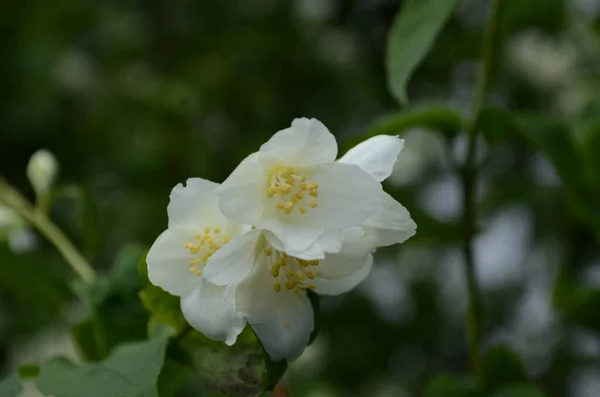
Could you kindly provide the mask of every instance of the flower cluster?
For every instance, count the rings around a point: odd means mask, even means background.
[[[315,119],[293,120],[291,127],[278,132],[256,152],[247,157],[221,185],[199,178],[188,179],[186,186],[179,184],[172,191],[168,208],[168,229],[159,236],[147,255],[149,279],[152,283],[181,298],[182,311],[189,324],[210,338],[232,344],[248,322],[273,360],[293,360],[302,353],[314,328],[312,307],[307,296],[308,289],[324,296],[348,292],[367,276],[373,263],[372,253],[375,248],[403,242],[415,234],[416,226],[405,208],[382,190],[381,182],[390,175],[404,140],[384,135],[376,136],[356,146],[336,161],[337,145],[334,137],[322,123]]]

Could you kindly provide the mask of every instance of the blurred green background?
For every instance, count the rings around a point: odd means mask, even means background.
[[[0,8],[0,174],[33,200],[25,172],[30,155],[40,148],[50,149],[61,163],[60,189],[51,215],[101,273],[108,270],[121,246],[132,244],[148,247],[167,225],[166,206],[171,188],[191,176],[221,182],[243,158],[296,117],[318,117],[336,136],[343,151],[360,137],[374,121],[399,111],[386,86],[384,61],[387,34],[401,0],[361,0],[144,0],[132,1],[47,0],[7,1]],[[286,374],[283,395],[315,397],[354,396],[418,396],[439,373],[464,373],[468,371],[465,331],[466,292],[461,244],[461,187],[449,161],[465,155],[466,138],[460,133],[450,141],[436,130],[402,128],[406,144],[386,189],[410,210],[419,227],[417,235],[402,246],[379,250],[373,272],[358,289],[344,296],[323,299],[320,336]],[[476,274],[484,295],[484,350],[502,344],[520,354],[526,373],[551,396],[591,397],[600,395],[600,298],[584,302],[583,314],[570,315],[557,306],[557,281],[566,276],[580,288],[600,288],[600,255],[592,231],[565,190],[570,184],[548,155],[520,137],[498,140],[487,137],[478,142],[478,159],[485,162],[478,190],[478,232],[475,243]],[[500,40],[488,102],[500,108],[532,114],[566,124],[570,140],[590,153],[585,172],[599,175],[598,146],[588,146],[586,133],[598,126],[600,75],[600,0],[507,0],[499,28]],[[53,248],[31,228],[18,228],[0,244],[0,375],[26,363],[39,363],[53,354],[77,355],[68,327],[83,311],[67,285],[75,277]],[[468,115],[489,1],[466,0],[461,3],[409,85],[410,110],[438,104]],[[502,132],[504,125],[492,116],[486,128]]]

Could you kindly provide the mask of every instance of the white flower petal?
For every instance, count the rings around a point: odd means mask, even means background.
[[[210,283],[203,279],[192,292],[182,297],[181,302],[181,308],[185,318],[192,327],[214,340],[225,341],[226,344],[232,346],[235,342],[237,337],[242,331],[247,321],[236,313],[232,306],[228,305],[224,298],[225,287],[221,287]]]
[[[256,225],[263,213],[264,203],[267,198],[265,191],[266,178],[265,171],[260,161],[260,153],[254,153],[244,159],[232,173],[214,192],[218,197],[220,210],[227,217],[238,222],[247,224]]]
[[[321,226],[315,226],[308,224],[303,224],[291,222],[282,222],[277,218],[273,218],[263,222],[259,222],[256,226],[270,232],[266,236],[270,243],[275,246],[281,247],[280,251],[288,252],[303,252],[309,249],[309,247],[317,241],[319,237],[327,230]],[[324,254],[316,253],[321,256]]]
[[[399,154],[403,148],[404,144],[404,140],[400,139],[396,136],[381,135],[377,135],[355,146],[339,159],[339,162],[349,164],[356,164],[378,181],[381,182],[391,175]]]
[[[242,315],[248,318],[252,317],[256,323],[268,320],[273,314],[275,306],[283,294],[274,291],[274,280],[269,273],[269,269],[265,255],[258,255],[254,266],[248,276],[235,287],[235,310]]]
[[[381,184],[355,165],[335,163],[326,165],[317,166],[311,180],[319,184],[319,196],[317,200],[318,207],[312,208],[303,215],[296,215],[297,221],[314,226],[320,226],[330,229],[339,229],[359,225],[379,209],[382,189]]]
[[[316,292],[322,295],[338,295],[347,292],[355,287],[367,277],[371,270],[373,263],[373,254],[368,254],[361,260],[348,261],[344,264],[339,262],[329,268],[336,268],[338,274],[340,269],[343,265],[346,271],[352,268],[358,268],[353,273],[341,278],[326,278],[327,273],[313,280]],[[336,256],[340,257],[340,255],[331,255]],[[324,260],[321,264],[325,264]],[[331,259],[335,261],[337,259]]]
[[[281,241],[273,233],[266,231],[264,232],[265,236],[271,245],[276,249],[294,257],[307,260],[322,259],[325,257],[325,253],[336,253],[341,250],[344,239],[344,231],[339,229],[327,229],[320,235],[318,239],[304,250],[293,250],[287,249]]]
[[[185,295],[195,288],[200,281],[200,277],[190,273],[189,261],[194,258],[184,246],[186,239],[180,235],[168,229],[159,236],[150,249],[147,256],[148,276],[151,283],[174,295],[179,296]],[[189,236],[193,236],[192,231]]]
[[[333,162],[337,155],[337,144],[335,138],[323,124],[316,119],[299,118],[293,121],[291,127],[278,132],[267,142],[261,146],[260,152],[276,156],[282,161],[288,164],[298,166],[311,164],[328,163]]]
[[[377,246],[387,246],[403,242],[415,235],[417,226],[410,216],[408,210],[387,193],[383,192],[381,202],[381,206],[377,212],[363,223],[363,226],[368,233],[374,236],[377,241]]]
[[[280,301],[273,316],[267,321],[254,323],[250,320],[249,322],[258,337],[269,355],[275,362],[284,359],[288,361],[292,361],[298,358],[302,353],[306,347],[310,339],[310,335],[314,328],[314,316],[312,306],[308,298],[305,294],[299,294],[289,293],[290,297]]]
[[[221,285],[234,284],[239,282],[248,275],[255,263],[257,254],[257,246],[262,238],[262,230],[254,229],[243,234],[235,238],[230,242],[219,249],[209,258],[207,266],[204,268],[202,276],[209,281],[217,285]]]
[[[216,183],[200,178],[191,178],[186,181],[186,185],[178,184],[172,190],[170,196],[170,201],[167,208],[170,228],[182,228],[198,227],[199,222],[205,224],[217,221],[220,223],[227,221],[218,210],[218,203],[216,197],[213,192],[219,185]]]

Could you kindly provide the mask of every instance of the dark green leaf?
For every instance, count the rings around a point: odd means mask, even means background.
[[[578,286],[573,283],[569,275],[559,274],[555,288],[553,298],[553,303],[557,310],[568,320],[600,333],[600,316],[598,312],[598,308],[600,304],[600,289]],[[562,273],[567,271],[566,267],[565,269]],[[566,280],[561,278],[566,276]]]
[[[600,198],[589,183],[586,177],[587,174],[582,152],[573,139],[572,133],[567,125],[544,116],[527,114],[512,114],[500,109],[485,109],[482,121],[482,128],[486,137],[493,142],[510,137],[522,137],[535,148],[544,154],[553,165],[563,184],[573,212],[577,217],[591,226],[600,242],[600,207],[597,203]]]
[[[164,337],[146,341],[127,344],[119,347],[104,361],[96,364],[77,366],[66,359],[62,358],[53,359],[42,365],[36,384],[42,393],[59,397],[122,397],[126,396],[139,397],[158,397],[157,386],[157,380],[162,369],[168,339]]]
[[[312,344],[318,335],[319,331],[320,323],[320,296],[312,291],[309,290],[307,294],[312,306],[313,311],[314,323],[314,328],[310,336],[309,345]]]
[[[507,347],[503,346],[496,346],[485,353],[483,360],[483,386],[485,391],[490,392],[498,390],[504,387],[527,382],[528,378],[519,356]]]
[[[69,297],[68,289],[56,276],[49,265],[48,257],[40,256],[33,253],[14,253],[4,244],[0,244],[0,288],[7,291],[17,299],[45,312],[52,313],[59,312]]]
[[[388,37],[387,54],[387,76],[389,89],[395,98],[402,104],[407,104],[406,86],[413,72],[424,58],[430,49],[436,38],[451,15],[458,2],[457,0],[407,0],[397,15]]]
[[[547,395],[537,388],[533,386],[517,386],[502,390],[493,395],[493,397],[544,397]]]
[[[146,328],[149,316],[139,300],[138,294],[143,284],[138,273],[138,263],[146,251],[140,247],[132,246],[121,250],[109,275],[99,277],[92,283],[75,282],[73,288],[84,302],[88,315],[84,321],[73,328],[74,337],[78,344],[80,352],[89,360],[96,360],[104,358],[112,348],[123,342],[142,339],[146,337]]]
[[[174,397],[181,390],[187,379],[192,373],[190,369],[171,359],[166,359],[163,367],[158,378],[158,393],[160,397]]]
[[[408,109],[382,118],[376,121],[368,128],[366,132],[344,142],[344,148],[347,150],[366,139],[376,135],[400,135],[414,128],[421,128],[441,133],[446,137],[451,138],[460,133],[463,125],[462,117],[458,112],[450,108],[443,106],[434,105],[426,107]]]
[[[107,352],[106,343],[104,342],[102,334],[97,326],[95,321],[91,319],[87,319],[74,326],[71,331],[81,356],[91,361],[97,361],[106,356]]]
[[[429,384],[426,388],[423,397],[484,397],[477,389],[475,380],[470,377],[448,374],[436,376]]]
[[[21,389],[19,378],[17,374],[13,374],[4,379],[0,381],[0,397],[16,397],[20,393]]]
[[[65,203],[76,211],[75,226],[74,234],[82,237],[83,252],[87,258],[93,258],[96,254],[98,250],[100,241],[100,230],[97,205],[89,189],[81,186],[72,185],[56,189],[53,198],[57,206],[60,206],[62,200],[66,198]]]
[[[23,365],[19,367],[18,372],[19,378],[24,379],[34,378],[38,376],[39,372],[39,366],[31,364],[32,365]]]

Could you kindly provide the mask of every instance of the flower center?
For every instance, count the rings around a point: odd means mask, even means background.
[[[195,236],[195,240],[192,242],[185,242],[184,247],[197,257],[189,261],[190,268],[190,272],[198,276],[202,276],[202,271],[210,257],[220,248],[232,239],[228,236],[223,234],[220,228],[207,226],[203,231]]]
[[[315,290],[316,286],[311,281],[321,274],[320,272],[312,271],[313,267],[319,266],[319,260],[304,260],[289,256],[283,252],[273,249],[268,246],[264,250],[264,254],[269,258],[267,261],[271,275],[275,280],[273,285],[276,292],[280,292],[282,287],[295,293],[305,292],[308,289]]]
[[[288,215],[297,209],[300,214],[306,214],[307,208],[316,208],[318,204],[317,200],[319,183],[309,182],[304,174],[296,173],[291,167],[277,167],[272,171],[267,188],[267,196],[273,200],[277,209]]]

